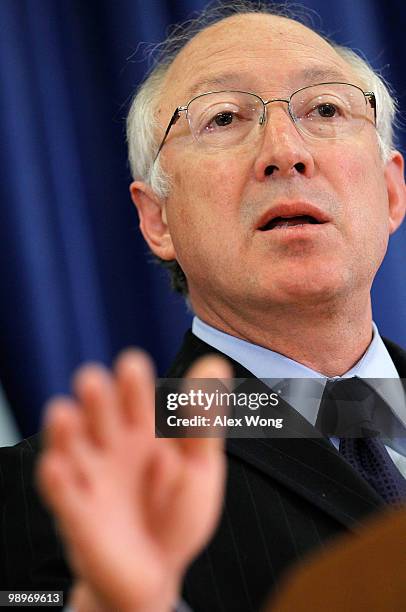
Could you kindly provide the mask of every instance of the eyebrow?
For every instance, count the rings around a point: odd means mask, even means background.
[[[341,70],[326,66],[314,66],[292,73],[292,82],[301,82],[301,86],[333,81],[348,82],[348,78]],[[193,84],[187,93],[192,97],[209,91],[215,88],[240,88],[243,74],[235,72],[230,72],[213,76],[208,76]]]
[[[327,82],[333,80],[337,80],[347,82],[348,78],[343,71],[331,67],[315,66],[299,72],[297,76],[301,76],[306,83],[312,84],[316,81],[321,82]]]
[[[209,76],[197,82],[188,90],[188,94],[192,96],[198,95],[200,93],[205,93],[210,89],[214,87],[234,87],[233,83],[238,83],[241,79],[241,74],[235,73],[224,73],[213,77]]]

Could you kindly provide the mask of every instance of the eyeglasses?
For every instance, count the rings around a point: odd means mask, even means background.
[[[365,92],[357,86],[349,83],[331,82],[304,87],[296,91],[288,98],[274,98],[265,100],[253,93],[242,91],[224,91],[203,93],[193,98],[185,105],[176,108],[169,123],[154,160],[156,160],[166,140],[172,126],[176,124],[182,112],[185,112],[192,135],[199,144],[211,149],[231,148],[257,136],[260,129],[267,121],[267,105],[273,102],[285,102],[288,106],[289,116],[299,131],[308,136],[321,139],[341,139],[358,132],[370,118],[371,108],[373,112],[373,123],[376,124],[376,99],[374,93],[369,91]]]

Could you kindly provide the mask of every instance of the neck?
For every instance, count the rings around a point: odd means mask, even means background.
[[[319,305],[312,304],[307,307],[294,305],[279,307],[272,306],[257,313],[236,311],[232,308],[214,309],[212,304],[209,309],[203,304],[193,304],[196,314],[208,324],[226,333],[282,354],[316,371],[329,377],[342,375],[358,362],[370,344],[372,337],[372,319],[370,295],[355,305],[353,299],[351,304]]]

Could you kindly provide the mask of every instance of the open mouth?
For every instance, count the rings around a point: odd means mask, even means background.
[[[310,215],[297,215],[295,216],[278,216],[273,218],[268,221],[263,225],[258,228],[261,231],[266,231],[296,226],[301,226],[309,224],[319,224],[323,223],[314,217]]]

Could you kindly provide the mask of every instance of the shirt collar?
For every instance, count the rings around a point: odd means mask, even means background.
[[[214,328],[195,316],[193,320],[192,332],[203,341],[224,353],[242,365],[259,378],[306,378],[310,377],[326,379],[324,375],[279,353],[233,336]],[[343,377],[349,377],[358,376],[362,378],[399,378],[398,373],[386,348],[375,324],[373,322],[373,337],[370,345],[362,357]]]
[[[281,354],[230,335],[212,327],[195,316],[193,320],[192,332],[199,338],[228,356],[251,372],[258,378],[264,379],[271,378],[275,385],[287,379],[297,379],[294,385],[290,385],[284,398],[310,422],[315,424],[321,397],[327,377],[320,373]],[[369,383],[384,399],[402,421],[406,423],[406,403],[404,391],[397,371],[375,324],[373,323],[373,338],[365,353],[357,363],[341,377],[356,377],[372,379]],[[306,393],[308,400],[303,402],[302,379],[317,379],[318,384],[312,385],[311,393]],[[391,379],[386,385],[382,379]],[[310,383],[305,383],[308,390]]]

